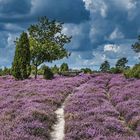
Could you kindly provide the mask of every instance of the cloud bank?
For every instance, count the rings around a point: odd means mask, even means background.
[[[66,46],[72,54],[69,59],[63,59],[63,60],[52,63],[60,65],[63,62],[68,62],[71,67],[76,68],[85,67],[89,67],[93,69],[98,69],[101,63],[106,59],[110,61],[111,65],[114,65],[118,58],[123,57],[127,57],[129,61],[129,65],[139,62],[138,57],[131,48],[131,45],[136,41],[137,37],[140,33],[140,1],[138,0],[88,0],[30,0],[21,0],[23,1],[15,0],[0,0],[0,38],[1,36],[0,45],[0,66],[9,66],[11,65],[15,47],[14,46],[13,41],[22,31],[26,30],[29,25],[37,21],[38,16],[46,16],[50,18],[65,22],[63,33],[73,36],[72,41],[69,45]]]

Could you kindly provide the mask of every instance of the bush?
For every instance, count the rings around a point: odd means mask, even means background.
[[[59,72],[59,66],[58,68],[55,64],[54,67],[51,68],[51,70],[54,74],[58,74]]]
[[[44,69],[44,76],[43,74],[44,78],[45,79],[51,79],[55,76],[54,75],[50,68],[46,66],[42,69]]]
[[[11,75],[11,68],[8,68],[4,67],[4,69],[0,69],[0,76]]]
[[[92,72],[93,71],[89,68],[82,68],[81,71],[86,74],[87,73],[91,74]]]
[[[60,67],[60,72],[64,72],[69,70],[69,67],[67,63],[63,63]]]
[[[126,78],[140,78],[140,64],[136,64],[133,68],[127,69],[129,70],[124,71],[124,74]]]
[[[117,74],[118,74],[123,72],[123,69],[115,67],[113,67],[110,69],[110,73]]]

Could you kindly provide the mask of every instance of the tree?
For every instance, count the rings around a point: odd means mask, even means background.
[[[116,68],[122,69],[122,70],[126,68],[126,65],[128,62],[127,58],[123,57],[124,58],[121,58],[117,61],[116,66]]]
[[[29,77],[31,72],[30,59],[30,48],[29,41],[27,33],[23,32],[20,36],[20,38],[15,41],[16,45],[16,47],[14,59],[12,65],[12,73],[15,78],[19,80],[19,79],[21,80],[25,79]]]
[[[36,70],[35,74],[35,78],[37,78],[37,74],[38,66],[45,62],[52,62],[52,61],[61,59],[65,57],[68,57],[70,54],[63,46],[71,41],[71,37],[69,37],[66,35],[62,33],[63,25],[63,23],[57,22],[54,20],[51,21],[46,18],[47,17],[43,17],[41,18],[40,18],[37,24],[31,25],[28,29],[30,37],[31,53],[31,61],[34,66],[35,66]]]
[[[60,72],[64,72],[69,70],[68,64],[67,63],[63,63],[60,67]]]
[[[110,69],[110,65],[108,61],[105,61],[101,64],[100,69],[102,72],[108,72]]]
[[[82,72],[91,74],[92,72],[93,71],[89,68],[82,68],[81,70]]]
[[[54,75],[50,68],[46,66],[42,69],[44,70],[44,74],[43,75],[44,79],[48,79],[49,80],[53,78],[54,76]]]
[[[140,36],[138,36],[138,40],[134,45],[133,43],[132,48],[136,53],[140,53]]]
[[[52,72],[55,74],[59,73],[59,69],[55,64],[54,67],[51,68]]]

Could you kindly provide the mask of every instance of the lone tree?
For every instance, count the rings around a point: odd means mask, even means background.
[[[31,53],[31,62],[35,67],[35,78],[37,78],[37,74],[38,66],[45,62],[52,62],[52,61],[61,59],[65,57],[68,57],[70,54],[63,46],[71,41],[71,37],[69,37],[66,35],[62,33],[63,25],[63,23],[55,21],[55,20],[50,21],[47,17],[43,17],[41,18],[40,18],[37,24],[35,24],[31,25],[28,29],[30,37]]]
[[[100,69],[102,72],[108,72],[110,69],[110,65],[108,61],[105,61],[101,64]]]
[[[70,70],[69,69],[68,64],[67,63],[63,63],[60,67],[60,71],[63,72]]]
[[[23,32],[20,36],[20,38],[15,41],[16,45],[16,47],[14,59],[12,65],[12,74],[16,79],[21,80],[25,79],[29,77],[31,72],[30,59],[30,48],[29,41],[27,33]]]
[[[138,36],[138,40],[134,45],[133,43],[132,48],[136,53],[140,53],[140,36]]]
[[[127,58],[123,57],[124,58],[120,58],[117,62],[116,64],[116,68],[123,69],[127,68],[126,67],[126,65],[128,62]]]

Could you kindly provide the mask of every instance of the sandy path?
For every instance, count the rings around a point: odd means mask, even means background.
[[[69,95],[68,96],[65,100],[61,107],[56,110],[55,112],[57,116],[57,121],[55,125],[53,127],[53,132],[51,132],[51,140],[64,140],[65,135],[64,132],[65,126],[64,111],[65,103],[67,99],[71,96],[72,96],[72,94],[73,94],[79,90],[80,90],[80,88],[83,84],[81,84],[81,85],[77,87],[74,89],[73,93]],[[83,83],[85,84],[87,83]]]
[[[64,115],[64,105],[62,105],[62,106],[55,111],[55,112],[57,116],[57,122],[53,127],[53,132],[51,133],[52,139],[53,140],[63,140],[64,138],[64,128],[65,124]]]

